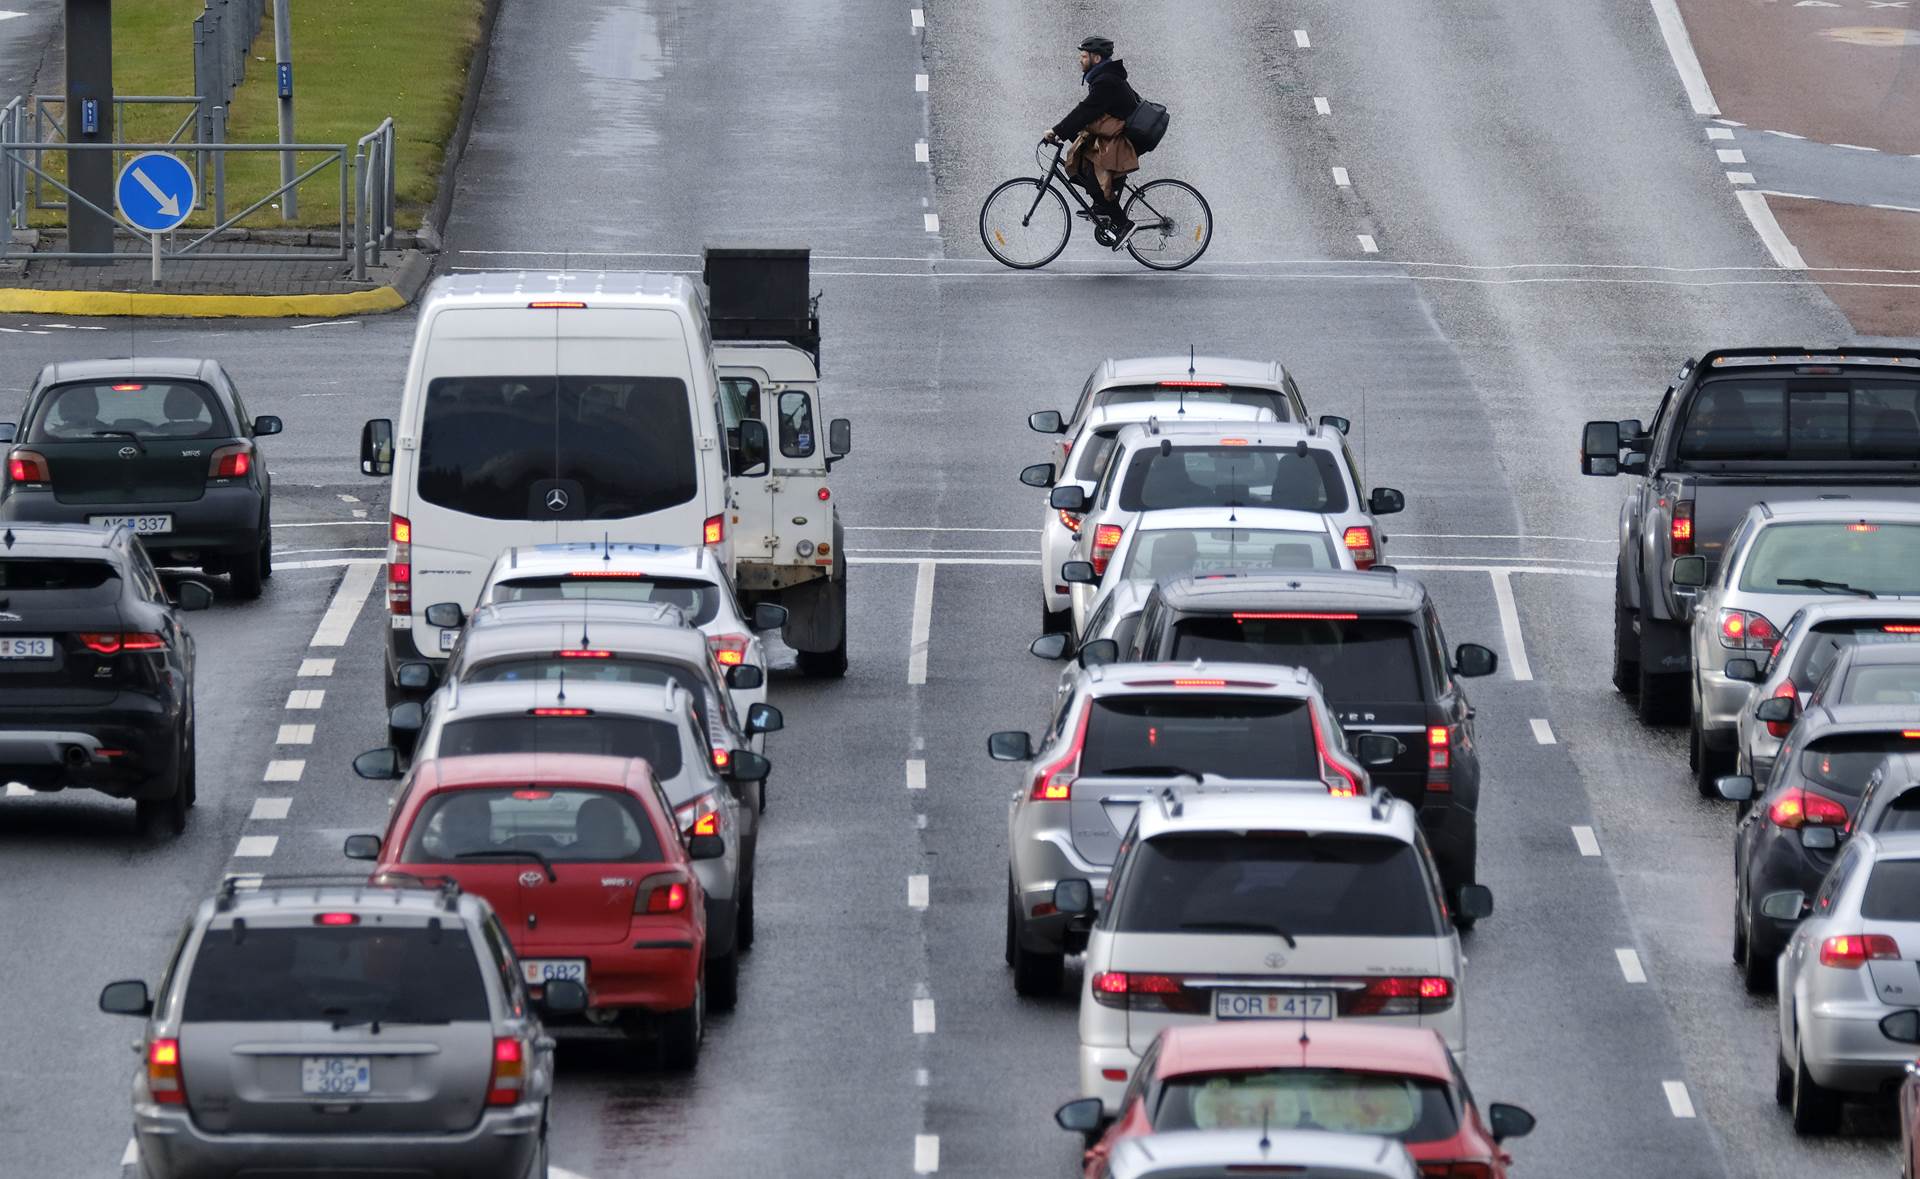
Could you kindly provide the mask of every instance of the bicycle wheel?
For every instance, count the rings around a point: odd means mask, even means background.
[[[1056,188],[1029,177],[1007,181],[995,189],[984,202],[980,214],[980,231],[983,243],[996,260],[1014,269],[1034,269],[1053,261],[1066,246],[1072,228],[1066,200]]]
[[[1184,268],[1198,259],[1209,246],[1213,229],[1210,208],[1202,195],[1190,185],[1178,180],[1163,179],[1150,182],[1135,190],[1125,206],[1126,217],[1138,225],[1126,247],[1136,261],[1152,269],[1169,271]]]

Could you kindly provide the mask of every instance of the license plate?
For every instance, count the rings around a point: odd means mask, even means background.
[[[586,981],[587,960],[522,960],[521,965],[524,981],[531,985],[541,985],[552,980],[566,980],[578,982],[584,985]]]
[[[362,1056],[303,1057],[301,1075],[303,1093],[314,1095],[344,1095],[365,1094],[370,1092],[370,1058]]]
[[[460,633],[459,629],[441,629],[439,637],[439,644],[441,652],[449,652],[453,650]]]
[[[1331,994],[1323,992],[1271,992],[1223,991],[1215,993],[1215,1018],[1224,1020],[1247,1019],[1301,1019],[1324,1020],[1334,1018],[1334,1004]]]
[[[89,523],[95,526],[111,528],[130,527],[137,535],[151,535],[173,531],[173,521],[170,514],[152,514],[148,515],[113,515],[89,517]]]
[[[32,660],[37,659],[51,659],[54,655],[53,639],[49,637],[0,637],[0,659]]]

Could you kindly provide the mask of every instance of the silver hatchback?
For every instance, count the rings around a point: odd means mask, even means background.
[[[458,890],[337,885],[238,888],[231,882],[199,907],[178,941],[157,995],[136,979],[108,984],[99,1001],[104,1012],[147,1017],[132,1088],[140,1174],[151,1179],[284,1172],[390,1173],[464,1179],[543,1179],[548,1175],[546,1125],[553,1084],[553,1043],[528,1003],[506,934],[486,901]],[[587,997],[577,983],[556,992],[549,983],[544,1003],[554,1011],[580,1010]]]

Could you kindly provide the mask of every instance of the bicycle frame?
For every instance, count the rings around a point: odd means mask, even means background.
[[[1036,193],[1035,201],[1021,221],[1023,228],[1029,226],[1032,218],[1048,190],[1054,187],[1055,180],[1081,212],[1091,212],[1092,205],[1071,177],[1066,174],[1062,165],[1066,143],[1062,141],[1056,145],[1056,150]],[[1129,189],[1125,176],[1119,178],[1114,198],[1115,203],[1122,203]],[[1143,206],[1160,222],[1166,219],[1143,201]]]

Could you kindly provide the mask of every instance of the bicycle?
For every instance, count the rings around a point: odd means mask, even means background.
[[[1092,220],[1095,215],[1090,202],[1066,175],[1061,163],[1067,144],[1061,142],[1041,178],[1015,178],[1002,183],[985,199],[980,214],[980,232],[985,247],[998,262],[1015,269],[1039,269],[1063,252],[1071,234],[1072,220],[1062,188],[1079,207],[1079,216]],[[1212,225],[1210,207],[1196,188],[1180,180],[1158,179],[1133,188],[1122,180],[1116,199],[1124,197],[1123,213],[1136,226],[1122,244],[1137,262],[1154,270],[1177,271],[1197,261],[1211,243]]]

